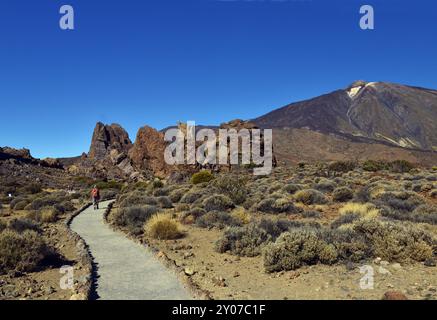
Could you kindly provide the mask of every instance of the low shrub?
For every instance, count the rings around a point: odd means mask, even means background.
[[[386,207],[382,208],[381,212],[383,216],[392,219],[404,221],[409,221],[419,223],[426,223],[436,225],[437,223],[437,207],[433,205],[424,204],[417,207],[412,211],[404,210],[396,210]]]
[[[389,170],[390,168],[390,164],[385,161],[379,160],[368,160],[363,163],[362,168],[365,171],[374,172],[384,170]]]
[[[108,189],[112,189],[121,190],[123,187],[123,183],[112,180],[110,181],[102,181],[95,184],[96,185],[98,189],[103,190]]]
[[[385,260],[390,261],[404,261],[408,260],[423,261],[433,257],[433,239],[430,235],[423,231],[410,225],[402,225],[389,222],[382,222],[375,219],[371,220],[362,220],[357,222],[353,230],[363,235],[371,245],[374,257],[380,257]]]
[[[12,270],[24,272],[34,271],[40,264],[50,253],[50,251],[43,240],[35,231],[27,230],[21,233],[18,233],[12,230],[5,230],[0,233],[0,273],[6,273]]]
[[[181,203],[185,203],[189,204],[193,203],[197,200],[201,198],[204,195],[200,192],[193,191],[189,191],[189,192],[182,196],[181,200],[180,201]]]
[[[236,205],[240,205],[246,200],[246,196],[248,192],[246,185],[247,181],[245,178],[237,176],[226,175],[222,175],[215,180],[213,186],[217,188],[218,192],[223,194],[229,197]]]
[[[282,213],[297,213],[301,212],[301,209],[296,207],[291,201],[285,198],[279,198],[277,199],[273,198],[269,198],[262,200],[257,204],[256,204],[254,208],[255,210],[260,212],[277,214]]]
[[[227,226],[241,226],[241,222],[232,217],[228,212],[210,211],[197,219],[195,224],[199,227],[204,228],[213,228],[213,227],[217,228],[222,229]]]
[[[416,167],[411,163],[405,160],[395,160],[390,163],[390,171],[398,173],[406,173],[411,171],[411,170]]]
[[[179,238],[182,234],[180,224],[168,214],[156,214],[151,217],[146,223],[144,227],[145,233],[151,237],[160,240],[166,240]]]
[[[173,206],[172,202],[169,197],[165,196],[161,196],[156,198],[157,204],[162,208],[173,208]]]
[[[391,222],[385,222],[374,219],[358,219],[349,228],[319,229],[305,227],[301,228],[292,228],[279,236],[276,242],[267,245],[264,250],[264,265],[267,272],[296,269],[303,265],[310,265],[318,263],[331,264],[340,261],[351,261],[356,262],[380,256],[383,260],[403,262],[412,260],[417,261],[423,261],[433,257],[433,248],[436,244],[436,240],[428,233],[409,224],[398,224]]]
[[[151,205],[143,205],[145,206],[140,206],[123,208],[119,208],[113,218],[115,224],[120,226],[124,226],[128,228],[129,232],[133,234],[141,234],[144,225],[147,220],[154,215],[158,211],[156,207]]]
[[[27,200],[22,200],[16,203],[15,204],[13,208],[13,209],[18,211],[20,210],[24,210],[29,203]]]
[[[0,220],[0,233],[7,228],[7,224]]]
[[[283,187],[283,190],[289,194],[293,195],[294,194],[298,191],[302,189],[302,185],[291,183],[289,183]]]
[[[323,192],[333,192],[336,187],[336,183],[332,182],[334,181],[326,180],[322,180],[317,183],[313,185],[313,189]]]
[[[235,207],[231,199],[228,197],[224,195],[213,195],[203,200],[203,205],[205,209],[207,212],[212,211],[225,211],[229,209],[231,209]]]
[[[16,218],[9,221],[8,228],[16,232],[21,233],[27,230],[29,230],[37,232],[41,232],[41,229],[39,224],[38,223],[27,218]]]
[[[331,228],[335,229],[340,227],[341,226],[345,225],[349,225],[358,220],[362,217],[360,214],[354,212],[350,212],[342,215],[335,220],[331,223]]]
[[[232,217],[241,222],[241,224],[248,224],[250,221],[250,214],[242,207],[238,207],[231,212]]]
[[[304,218],[309,218],[318,219],[322,217],[322,213],[320,211],[314,210],[303,210],[305,211],[301,212],[301,216]]]
[[[39,214],[40,214],[40,221],[44,223],[52,223],[57,221],[60,214],[60,212],[55,208],[51,207],[47,207],[42,209],[41,210]]]
[[[429,196],[432,198],[437,198],[437,189],[434,189],[429,192]]]
[[[191,183],[194,184],[198,184],[208,182],[214,179],[214,175],[209,171],[205,170],[196,173],[192,175],[191,179]]]
[[[42,188],[40,184],[38,183],[30,183],[24,187],[24,191],[27,193],[32,194],[36,194],[41,192],[42,190]]]
[[[355,169],[357,165],[357,163],[353,161],[334,161],[336,162],[332,162],[328,165],[328,169],[329,171],[340,172],[347,172],[351,171]]]
[[[228,251],[235,255],[252,257],[260,255],[262,249],[266,242],[270,242],[271,238],[265,231],[253,223],[242,227],[232,227],[226,230],[221,237],[215,244],[215,250],[220,253]]]
[[[342,215],[357,215],[362,218],[367,219],[371,219],[376,218],[379,214],[379,210],[373,204],[369,203],[364,204],[356,203],[351,203],[353,202],[345,204],[341,209],[340,207],[339,213]]]
[[[129,207],[147,205],[151,205],[155,206],[158,205],[157,200],[153,197],[148,196],[141,192],[136,192],[129,193],[124,195],[119,198],[119,206],[124,208]]]
[[[334,264],[337,260],[338,254],[334,246],[323,241],[316,230],[308,228],[302,228],[300,229],[293,229],[280,235],[275,242],[267,245],[264,249],[264,267],[267,272],[272,272],[286,270],[294,270],[304,265],[308,265],[315,264],[319,262],[326,264]]]
[[[169,197],[172,202],[175,203],[179,202],[184,195],[185,194],[190,190],[187,188],[183,188],[181,189],[177,189],[173,190],[169,193]]]
[[[351,189],[347,187],[339,187],[334,190],[332,195],[333,199],[333,201],[338,202],[344,202],[348,201],[352,199],[354,195]]]
[[[307,205],[316,204],[324,204],[328,202],[328,201],[324,194],[316,190],[312,189],[305,189],[297,192],[294,196],[295,200],[302,203]]]

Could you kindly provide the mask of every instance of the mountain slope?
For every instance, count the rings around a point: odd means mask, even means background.
[[[352,138],[361,137],[377,142],[383,142],[402,147],[416,149],[437,151],[437,91],[433,90],[390,83],[357,81],[347,88],[340,90],[309,100],[290,104],[253,120],[259,126],[263,128],[303,128],[324,133],[336,134]]]

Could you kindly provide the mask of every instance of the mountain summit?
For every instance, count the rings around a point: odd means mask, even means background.
[[[253,120],[260,127],[269,128],[307,129],[323,133],[340,135],[354,140],[358,138],[371,140],[405,148],[437,151],[437,91],[435,90],[390,83],[357,81],[346,88],[308,100],[290,104]]]

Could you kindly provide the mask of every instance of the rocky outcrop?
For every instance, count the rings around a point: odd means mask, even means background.
[[[145,126],[139,129],[134,145],[129,152],[129,156],[132,161],[134,168],[143,172],[152,173],[160,177],[165,177],[171,170],[164,160],[164,152],[167,145],[164,139],[164,134],[148,126]]]
[[[97,123],[93,133],[90,149],[88,154],[83,154],[68,166],[68,172],[75,175],[82,175],[91,177],[97,179],[109,179],[122,180],[131,178],[135,173],[133,166],[128,154],[133,145],[128,134],[120,125],[116,124],[106,125],[101,122]]]
[[[31,161],[35,160],[31,155],[30,150],[26,149],[16,149],[8,147],[5,147],[1,148],[0,146],[0,158],[1,160],[10,159],[14,159],[26,161]]]
[[[101,160],[109,156],[111,151],[114,150],[118,151],[119,154],[123,153],[127,154],[131,147],[132,147],[132,143],[127,132],[118,124],[105,125],[100,122],[96,124],[92,138],[90,149],[88,155],[89,158],[95,160]]]

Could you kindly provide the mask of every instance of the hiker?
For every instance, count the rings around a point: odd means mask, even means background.
[[[91,194],[93,202],[94,210],[99,209],[99,206],[100,194],[99,190],[96,185],[92,188]]]

